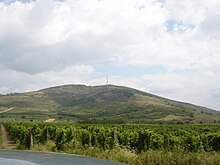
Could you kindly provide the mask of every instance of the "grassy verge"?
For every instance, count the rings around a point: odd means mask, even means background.
[[[220,153],[216,152],[178,152],[160,151],[162,150],[157,151],[153,151],[151,150],[144,152],[138,154],[133,151],[124,148],[117,148],[110,150],[105,150],[98,148],[93,147],[81,148],[71,148],[67,148],[62,150],[61,152],[65,152],[66,153],[83,155],[95,157],[103,159],[112,160],[127,163],[133,165],[220,165]],[[56,148],[54,142],[50,141],[43,145],[42,144],[36,145],[31,149],[34,151],[56,151]]]
[[[1,125],[0,128],[0,147],[2,143],[2,132],[1,134],[2,130],[1,132]]]

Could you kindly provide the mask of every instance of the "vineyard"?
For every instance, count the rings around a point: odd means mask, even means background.
[[[7,130],[9,135],[16,145],[18,149],[29,149],[33,148],[37,145],[44,145],[49,141],[54,143],[51,149],[53,151],[70,152],[79,149],[83,150],[92,149],[99,152],[103,151],[120,150],[122,149],[128,151],[137,155],[141,155],[145,152],[151,152],[174,153],[176,152],[181,153],[218,153],[220,150],[220,126],[216,125],[208,125],[210,126],[202,125],[66,125],[56,124],[58,125],[50,124],[26,124],[8,123],[4,125]],[[129,160],[119,160],[126,162]]]

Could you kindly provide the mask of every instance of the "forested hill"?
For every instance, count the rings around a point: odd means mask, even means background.
[[[55,121],[77,122],[86,123],[180,123],[178,124],[187,123],[216,123],[220,122],[220,117],[219,112],[204,107],[196,106],[191,104],[174,101],[134,89],[126,87],[110,85],[96,86],[74,85],[65,85],[63,86],[53,87],[32,92],[4,95],[0,95],[0,111],[6,111],[4,113],[0,113],[0,117],[11,120],[31,120],[42,121],[51,118],[55,119]],[[5,110],[14,107],[8,111]]]

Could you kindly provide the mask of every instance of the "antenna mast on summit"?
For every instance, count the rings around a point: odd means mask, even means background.
[[[106,85],[107,83],[107,86],[109,82],[108,77],[107,75]]]

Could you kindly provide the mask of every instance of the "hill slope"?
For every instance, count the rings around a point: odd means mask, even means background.
[[[64,85],[66,86],[61,86],[49,88],[37,91],[17,94],[3,95],[0,96],[0,118],[7,120],[34,120],[43,121],[49,118],[56,119],[56,121],[85,122],[109,122],[118,123],[122,122],[131,123],[213,123],[220,122],[220,116],[218,112],[211,109],[171,100],[137,90],[131,88],[111,85],[97,86],[71,85]],[[6,110],[10,108],[10,112]]]

